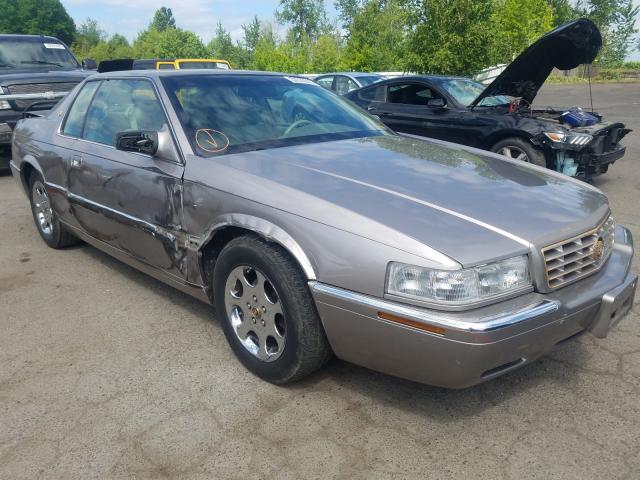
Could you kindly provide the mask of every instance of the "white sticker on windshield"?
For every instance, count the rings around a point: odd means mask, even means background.
[[[297,77],[287,76],[285,78],[294,83],[304,84],[319,85],[309,79],[301,77]]]
[[[60,44],[52,43],[44,43],[44,47],[48,49],[65,49],[64,45]]]

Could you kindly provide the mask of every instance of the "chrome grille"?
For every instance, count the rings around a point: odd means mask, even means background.
[[[27,94],[51,92],[70,92],[79,82],[54,82],[52,83],[22,84],[10,85],[7,88],[10,94]],[[18,108],[25,108],[37,100],[29,99],[23,100],[16,100],[15,103]]]
[[[575,237],[542,249],[542,253],[545,264],[546,279],[549,287],[554,289],[561,287],[593,273],[600,269],[610,254],[613,246],[615,225],[613,217],[609,216],[605,222],[595,229]]]

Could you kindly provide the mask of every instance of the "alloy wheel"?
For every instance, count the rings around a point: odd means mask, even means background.
[[[512,159],[526,162],[530,163],[530,160],[526,153],[521,149],[515,146],[508,145],[501,148],[497,153],[501,154],[508,157]]]
[[[243,347],[255,357],[265,362],[272,362],[276,360],[283,354],[286,338],[286,323],[280,298],[273,284],[266,275],[252,266],[245,265],[234,268],[228,276],[225,285],[225,304],[227,316],[236,335]]]
[[[38,227],[44,235],[51,235],[53,231],[53,212],[48,194],[43,183],[39,180],[33,183],[32,197],[34,210],[34,214],[36,218]]]

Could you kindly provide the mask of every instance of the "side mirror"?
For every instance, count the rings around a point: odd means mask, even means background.
[[[124,131],[126,132],[121,132],[116,135],[116,150],[141,153],[153,156],[158,150],[159,141],[158,140],[158,133],[151,131]]]
[[[446,104],[443,98],[431,98],[427,100],[427,107],[437,109],[446,108]]]
[[[97,70],[98,67],[96,61],[92,59],[84,59],[82,62],[82,66],[84,70]]]

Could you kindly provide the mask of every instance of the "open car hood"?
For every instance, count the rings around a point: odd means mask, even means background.
[[[475,106],[484,98],[499,95],[505,95],[513,97],[521,97],[531,105],[539,90],[554,68],[565,70],[576,68],[579,64],[592,63],[602,46],[602,38],[599,30],[591,20],[582,18],[564,24],[547,33],[530,46],[505,68],[503,72],[472,102],[471,106]]]

